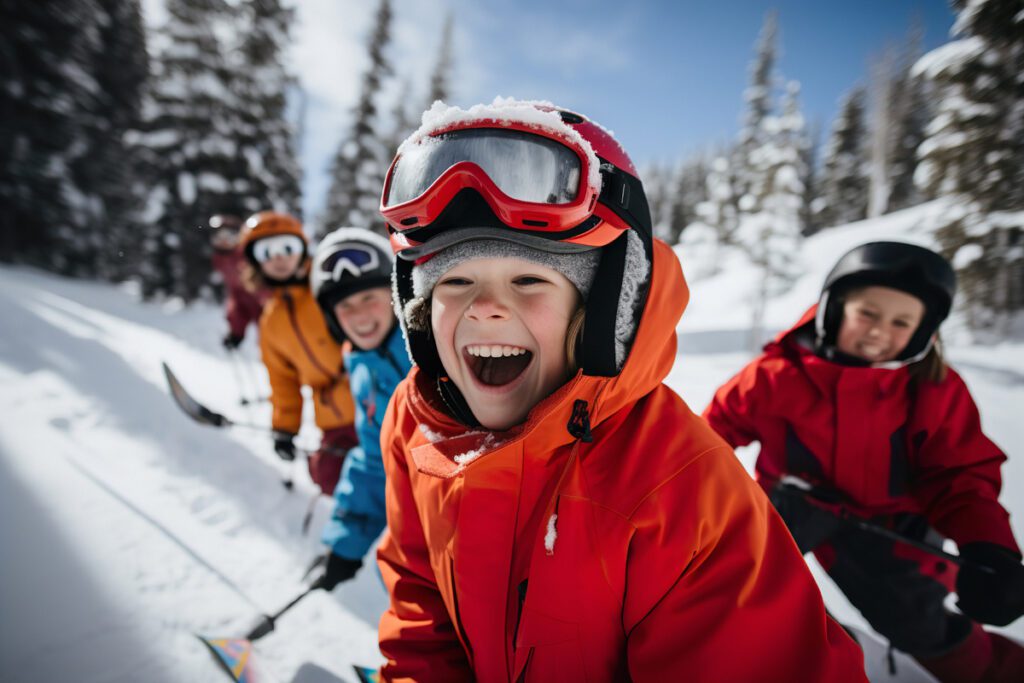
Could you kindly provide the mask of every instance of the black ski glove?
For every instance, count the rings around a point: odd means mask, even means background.
[[[779,483],[769,492],[769,499],[782,518],[802,553],[810,552],[827,540],[839,530],[842,525],[842,520],[827,509],[813,502],[810,494],[792,485]]]
[[[977,542],[964,545],[960,550],[960,556],[966,561],[961,566],[957,575],[956,590],[959,599],[957,605],[962,612],[976,621],[997,626],[1009,625],[1024,613],[1024,567],[1021,563],[1021,557],[1010,550],[996,544],[985,542]],[[990,568],[991,572],[986,571],[980,567]]]
[[[244,339],[244,337],[229,332],[223,337],[221,342],[223,347],[227,350],[231,351],[236,349],[240,346]]]
[[[293,441],[295,434],[282,431],[276,430],[273,432],[274,448],[275,452],[282,460],[289,461],[295,460],[296,456],[296,450]]]
[[[332,591],[338,584],[352,579],[363,564],[361,560],[352,560],[330,552],[325,557],[325,570],[312,584],[317,588]]]

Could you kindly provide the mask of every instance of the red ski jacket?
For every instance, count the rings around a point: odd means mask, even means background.
[[[213,256],[213,266],[222,276],[225,288],[225,317],[228,322],[230,333],[238,337],[244,337],[248,324],[257,324],[264,306],[270,293],[264,288],[254,293],[248,290],[241,281],[241,270],[245,257],[238,249],[231,251],[215,250]]]
[[[467,430],[438,408],[436,393],[417,367],[398,388],[386,414],[382,434],[388,525],[377,556],[392,604],[381,620],[382,680],[429,682],[670,681],[715,682],[866,681],[859,649],[825,611],[819,591],[779,516],[721,439],[662,382],[676,360],[675,326],[689,296],[676,258],[666,244],[655,243],[652,285],[630,356],[616,378],[578,375],[534,408],[524,425],[504,433]]]
[[[908,368],[891,369],[845,366],[819,358],[810,347],[816,306],[811,308],[792,329],[779,335],[758,357],[718,390],[703,416],[733,448],[759,440],[761,449],[756,465],[758,480],[767,491],[786,473],[840,492],[851,511],[865,517],[905,512],[923,514],[933,527],[959,544],[986,540],[1017,551],[1006,511],[998,502],[1004,453],[982,433],[979,413],[963,380],[951,369],[943,383],[921,381],[913,386]]]

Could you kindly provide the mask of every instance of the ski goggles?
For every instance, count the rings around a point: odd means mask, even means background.
[[[342,248],[332,253],[319,264],[319,269],[327,280],[338,282],[344,277],[358,278],[365,274],[374,272],[381,267],[381,259],[376,249],[359,245],[350,245]]]
[[[252,245],[252,257],[259,263],[264,263],[279,256],[303,255],[305,251],[305,243],[300,237],[293,235],[278,235],[261,238]]]
[[[380,211],[392,230],[392,243],[398,252],[423,241],[413,235],[435,221],[461,191],[468,188],[475,190],[505,226],[551,239],[561,239],[559,234],[576,227],[592,216],[601,190],[601,171],[590,167],[598,163],[596,157],[556,133],[514,122],[502,122],[500,126],[455,128],[441,131],[406,144],[393,162],[386,175]]]

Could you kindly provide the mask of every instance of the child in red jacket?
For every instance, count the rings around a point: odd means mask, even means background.
[[[826,612],[813,580],[778,516],[721,440],[662,381],[676,360],[675,328],[688,296],[679,263],[668,246],[653,239],[645,193],[631,160],[607,131],[580,115],[547,105],[500,100],[466,110],[435,104],[420,130],[402,146],[387,176],[382,208],[396,253],[395,299],[416,367],[396,390],[381,427],[388,527],[377,558],[392,601],[379,630],[383,681],[454,682],[629,681],[865,681],[860,651]]]
[[[826,280],[819,303],[719,390],[703,416],[734,447],[760,441],[761,449],[756,466],[757,478],[785,520],[802,552],[813,551],[846,596],[894,647],[911,655],[941,681],[1024,681],[1024,651],[1011,641],[983,630],[976,622],[1007,625],[1024,613],[1024,569],[1005,509],[998,502],[1003,453],[982,433],[977,409],[962,379],[942,361],[937,329],[950,311],[956,280],[948,261],[926,248],[903,243],[877,242],[859,246],[842,257]],[[924,552],[854,527],[843,515],[856,515],[916,540],[941,545],[942,536],[955,540],[965,561],[957,576],[953,565]],[[947,611],[942,602],[954,584],[963,615]]]

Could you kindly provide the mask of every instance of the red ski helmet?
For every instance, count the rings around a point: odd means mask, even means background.
[[[586,311],[587,342],[582,351],[581,366],[586,374],[605,376],[617,375],[614,340],[617,305],[625,266],[628,231],[639,236],[649,263],[652,246],[651,216],[643,186],[627,153],[608,131],[583,116],[548,103],[526,102],[499,98],[489,105],[478,105],[466,110],[437,103],[424,116],[424,125],[402,144],[386,175],[380,206],[396,256],[395,277],[396,304],[403,309],[414,297],[411,279],[411,268],[441,250],[467,240],[494,239],[516,242],[542,251],[569,253],[601,249],[601,257]],[[412,359],[430,374],[442,371],[429,335],[406,329]]]

